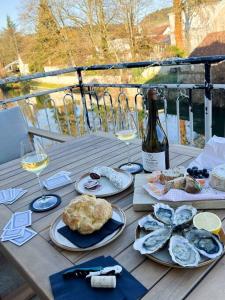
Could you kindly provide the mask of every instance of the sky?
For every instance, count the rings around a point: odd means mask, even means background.
[[[6,24],[6,16],[8,15],[12,18],[15,23],[18,23],[18,7],[20,6],[21,0],[0,0],[0,28],[1,30],[3,26],[4,28]]]
[[[6,17],[8,14],[17,25],[18,25],[19,21],[18,19],[19,9],[21,6],[21,4],[22,0],[0,0],[0,29],[2,29],[6,24]],[[168,6],[170,5],[172,1],[170,0],[164,0],[160,1],[156,0],[153,0],[151,4],[152,10],[156,10],[160,7],[158,6],[163,7]],[[77,0],[73,0],[75,1]],[[160,6],[159,4],[160,2]]]

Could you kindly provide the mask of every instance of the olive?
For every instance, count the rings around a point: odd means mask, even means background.
[[[100,179],[100,176],[96,173],[90,173],[90,177],[93,179]]]
[[[193,175],[198,176],[199,175],[199,171],[196,169],[193,170]]]
[[[188,168],[187,171],[188,174],[191,174],[192,173],[192,169],[190,168]]]
[[[209,178],[209,173],[208,172],[204,174],[205,179],[206,178]]]
[[[192,169],[193,170],[198,170],[198,167],[197,166],[193,166]]]

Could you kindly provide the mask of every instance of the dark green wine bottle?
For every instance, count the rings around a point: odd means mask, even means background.
[[[167,169],[169,168],[169,145],[167,137],[164,131],[162,126],[158,114],[156,89],[149,89],[147,93],[147,101],[146,106],[149,112],[148,116],[148,120],[147,124],[146,129],[142,143],[142,153],[143,167],[145,172],[150,172]]]

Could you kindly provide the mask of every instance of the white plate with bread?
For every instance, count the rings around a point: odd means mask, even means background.
[[[87,251],[99,248],[104,246],[108,244],[117,238],[123,231],[125,227],[126,223],[126,218],[125,214],[122,209],[116,206],[112,205],[108,202],[106,200],[86,195],[82,195],[76,197],[65,209],[63,213],[55,219],[50,228],[50,237],[53,242],[59,247],[66,250],[73,251]],[[86,248],[81,248],[77,246],[71,242],[58,232],[59,229],[65,226],[69,226],[70,229],[79,231],[79,233],[84,234],[90,234],[100,229],[110,218],[111,218],[124,224],[121,227],[106,237],[98,243],[90,247]],[[93,214],[93,208],[95,212]]]

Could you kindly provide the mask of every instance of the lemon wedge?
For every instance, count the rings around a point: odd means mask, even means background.
[[[220,232],[222,225],[220,218],[215,214],[210,212],[201,212],[194,216],[193,220],[193,224],[196,228],[200,229],[204,229],[211,232],[215,234],[217,234]]]

